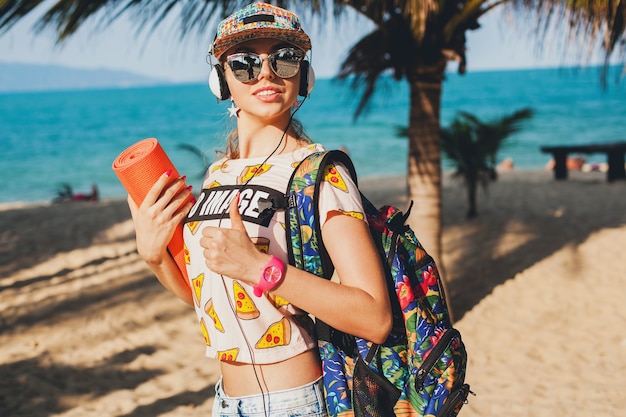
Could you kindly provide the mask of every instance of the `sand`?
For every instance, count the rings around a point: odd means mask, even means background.
[[[623,416],[626,397],[626,304],[622,301],[626,288],[626,181],[607,183],[602,173],[573,173],[568,181],[554,181],[546,171],[507,171],[479,197],[479,218],[467,221],[464,187],[447,177],[444,182],[444,253],[443,257],[453,309],[469,353],[467,381],[477,396],[471,396],[460,416]],[[202,336],[191,309],[164,290],[138,258],[128,209],[124,200],[47,205],[0,205],[0,416],[65,416],[210,416],[214,385],[219,375],[216,361],[204,357]],[[362,179],[361,186],[376,203],[390,202],[406,208],[404,178]]]

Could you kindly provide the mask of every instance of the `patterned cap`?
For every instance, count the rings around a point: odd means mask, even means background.
[[[218,26],[216,36],[209,51],[218,59],[226,51],[233,46],[246,41],[254,39],[269,38],[283,40],[300,48],[305,52],[311,49],[310,37],[303,31],[298,16],[287,10],[265,3],[258,2],[249,5],[226,18]]]

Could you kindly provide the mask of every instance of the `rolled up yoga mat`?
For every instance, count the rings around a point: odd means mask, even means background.
[[[152,186],[165,172],[171,169],[171,182],[180,177],[178,172],[156,138],[147,138],[132,145],[126,149],[113,161],[112,168],[130,196],[137,205],[141,204]],[[182,222],[177,228],[168,246],[168,250],[174,259],[185,280],[185,284],[189,286],[184,255],[183,226]]]

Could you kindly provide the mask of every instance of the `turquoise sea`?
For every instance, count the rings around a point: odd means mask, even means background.
[[[231,125],[227,116],[228,102],[217,103],[205,83],[121,89],[57,91],[0,94],[0,165],[3,179],[0,183],[0,203],[46,201],[53,199],[60,184],[69,183],[76,192],[88,192],[92,184],[97,185],[103,198],[124,196],[125,192],[111,168],[111,163],[121,151],[136,141],[149,137],[157,137],[180,172],[189,175],[191,183],[198,183],[202,165],[197,157],[178,145],[192,144],[201,149],[211,158],[222,145],[225,134]],[[598,68],[570,69],[529,70],[472,72],[462,76],[451,72],[445,81],[442,102],[442,124],[447,125],[459,110],[468,111],[483,119],[497,117],[525,107],[532,107],[536,113],[521,132],[511,137],[499,154],[499,159],[513,158],[516,168],[541,168],[550,157],[538,151],[541,145],[607,142],[626,140],[626,80],[615,83],[621,68],[612,68],[607,90],[601,89]],[[318,80],[312,94],[297,115],[312,138],[330,148],[347,146],[361,177],[406,173],[406,140],[395,137],[396,127],[408,124],[408,88],[406,83],[386,79],[381,85],[369,112],[355,122],[352,117],[357,95],[345,84],[332,80]],[[602,162],[603,155],[597,155],[598,162]]]

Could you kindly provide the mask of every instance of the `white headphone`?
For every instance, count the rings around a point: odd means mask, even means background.
[[[212,66],[208,81],[208,84],[213,94],[220,100],[226,100],[230,98],[230,93],[224,74],[224,70],[220,63]],[[303,60],[300,69],[300,81],[299,96],[306,97],[310,94],[314,87],[315,81],[315,74],[313,68],[307,60]]]

